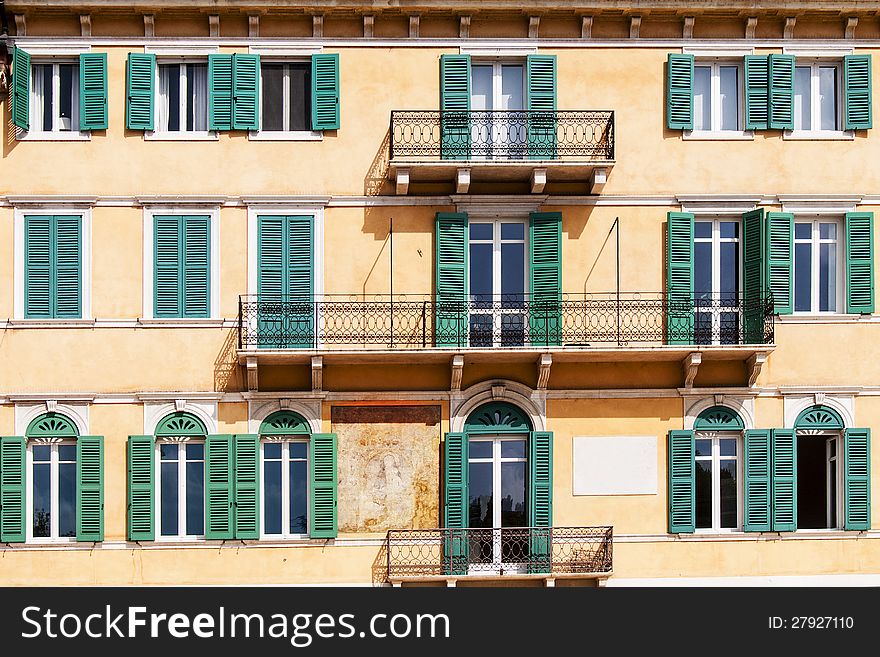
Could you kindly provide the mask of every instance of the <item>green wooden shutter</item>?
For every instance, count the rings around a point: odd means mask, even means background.
[[[468,317],[466,299],[468,240],[468,219],[465,213],[441,213],[436,213],[435,230],[435,276],[436,296],[435,319],[435,346],[466,346],[468,342]]]
[[[794,130],[794,77],[795,59],[793,55],[771,54],[769,58],[770,101],[769,110],[769,128],[773,129]]]
[[[52,216],[44,215],[25,216],[25,265],[24,270],[25,318],[51,318],[53,309],[52,296],[54,289],[52,280],[53,268],[52,229],[54,221]]]
[[[54,291],[52,298],[54,305],[53,316],[59,318],[81,318],[82,255],[82,218],[78,215],[54,217],[54,273],[53,277]]]
[[[687,430],[670,430],[668,434],[668,476],[669,514],[668,519],[669,533],[693,533],[695,529],[695,445],[694,432]]]
[[[26,462],[25,437],[1,437],[0,442],[0,541],[8,543],[26,542]]]
[[[311,448],[309,457],[310,481],[310,514],[309,525],[311,538],[336,538],[338,530],[337,509],[337,434],[312,434],[310,444]]]
[[[529,504],[530,548],[528,569],[530,573],[549,573],[551,564],[552,500],[553,477],[552,472],[553,433],[549,432],[531,432],[529,439],[529,487],[528,500]]]
[[[181,216],[157,216],[153,217],[154,227],[154,317],[180,317],[182,312],[181,295],[182,278],[181,265],[182,247]]]
[[[283,307],[273,302],[280,302],[284,300],[287,279],[286,272],[287,268],[285,255],[287,247],[286,232],[286,216],[269,216],[259,215],[258,220],[257,290],[259,300],[258,323],[259,347],[270,348],[282,348],[286,345],[287,333],[284,327],[288,324]]]
[[[744,491],[744,531],[751,532],[758,532],[769,531],[771,526],[771,441],[770,430],[745,430],[744,469],[745,478]]]
[[[767,56],[746,55],[744,59],[745,79],[745,106],[746,122],[745,129],[750,130],[766,130],[769,126],[769,60]]]
[[[286,268],[284,281],[286,286],[285,293],[291,304],[286,319],[285,331],[289,337],[286,346],[297,348],[312,348],[317,346],[314,287],[314,218],[310,215],[286,217],[286,249],[284,263]]]
[[[234,535],[233,516],[233,470],[234,456],[233,437],[229,435],[209,435],[206,440],[205,523],[205,538],[219,540],[232,539]]]
[[[555,55],[527,55],[527,97],[528,123],[527,128],[528,154],[530,159],[542,160],[555,159],[557,154],[557,131],[556,127],[557,91],[557,71]]]
[[[260,56],[256,54],[244,54],[238,53],[233,56],[233,104],[232,127],[236,130],[259,130],[259,95],[260,73]]]
[[[694,69],[694,56],[686,54],[669,54],[667,60],[667,127],[672,130],[692,130],[694,122],[693,117],[693,91]]]
[[[765,283],[764,209],[756,209],[742,215],[743,255],[743,294],[744,298],[743,327],[744,341],[749,344],[760,344],[764,342],[764,323],[763,300],[766,295]]]
[[[769,212],[767,216],[766,226],[767,234],[766,240],[767,250],[767,272],[766,276],[768,291],[772,297],[775,314],[791,314],[794,308],[793,291],[794,216],[789,213]]]
[[[845,116],[845,129],[850,130],[872,128],[872,74],[871,55],[849,55],[844,57]]]
[[[562,344],[562,313],[561,309],[562,295],[561,228],[562,216],[559,212],[539,213],[530,213],[529,234],[529,280],[530,284],[529,323],[531,344],[545,346]]]
[[[466,160],[471,158],[471,135],[470,122],[471,100],[471,60],[469,55],[457,55],[447,54],[440,57],[441,97],[440,101],[441,117],[441,159],[453,159]]]
[[[210,218],[206,216],[187,216],[182,218],[184,243],[182,248],[183,260],[182,264],[183,276],[182,304],[184,317],[208,317],[210,313]]]
[[[132,541],[151,541],[155,539],[154,502],[155,470],[154,461],[155,437],[150,435],[133,435],[128,438],[127,449],[128,473],[128,539]]]
[[[126,127],[131,130],[154,130],[154,106],[156,67],[156,59],[154,54],[128,53],[127,65]]]
[[[107,53],[83,53],[79,55],[80,75],[80,130],[106,130],[108,126]]]
[[[233,54],[209,54],[208,59],[208,83],[209,99],[208,124],[209,130],[220,131],[227,131],[232,129],[233,111]]]
[[[338,130],[340,126],[340,95],[339,54],[314,54],[311,59],[312,103],[311,108],[312,130]]]
[[[774,429],[771,434],[772,450],[772,531],[795,531],[797,527],[797,438],[794,429]]]
[[[23,130],[29,130],[29,110],[31,55],[20,48],[13,48],[12,59],[11,103],[11,115],[13,124]]]
[[[466,574],[468,569],[468,534],[466,530],[469,523],[468,500],[468,468],[467,464],[468,442],[467,435],[463,433],[446,433],[444,444],[444,506],[443,511],[444,529],[451,530],[444,532],[444,574],[457,575]]]
[[[238,539],[259,539],[259,473],[259,436],[254,434],[234,436],[234,537]]]
[[[873,212],[854,212],[846,214],[846,286],[847,313],[873,313],[875,302],[873,270],[874,266],[873,241]]]
[[[852,428],[844,431],[844,529],[864,531],[871,529],[871,467],[870,444],[871,430],[867,428]]]
[[[669,212],[667,224],[667,274],[666,278],[667,298],[667,344],[689,344],[693,343],[694,314],[693,310],[694,300],[693,248],[694,222],[693,213]]]
[[[103,436],[80,436],[77,440],[77,501],[76,514],[77,540],[99,542],[104,540],[104,478],[103,474],[104,446]]]

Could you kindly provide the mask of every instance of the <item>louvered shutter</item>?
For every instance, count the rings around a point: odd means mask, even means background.
[[[21,543],[26,541],[26,454],[24,437],[1,437],[0,442],[0,541],[7,543]]]
[[[764,342],[764,299],[766,295],[765,287],[764,209],[759,209],[742,214],[743,252],[743,333],[745,342],[749,344],[760,344]]]
[[[311,59],[312,102],[311,113],[313,130],[338,130],[340,126],[340,95],[339,54],[314,54]]]
[[[794,130],[794,77],[795,59],[793,55],[771,54],[769,59],[770,106],[769,119],[769,128],[775,129]]]
[[[310,474],[310,537],[315,538],[336,538],[337,532],[337,434],[311,434],[311,447],[309,460]]]
[[[259,436],[251,434],[234,436],[234,537],[238,539],[259,539],[259,508]]]
[[[861,313],[870,314],[874,312],[875,298],[873,273],[874,265],[873,242],[873,212],[855,212],[846,214],[846,286],[847,313]]]
[[[182,218],[178,216],[157,216],[153,216],[154,228],[154,317],[180,317],[182,312],[182,301],[181,296],[182,278],[181,265],[183,241],[181,231]]]
[[[283,329],[285,313],[283,304],[286,285],[285,233],[286,216],[268,216],[260,215],[258,219],[257,289],[259,302],[258,326],[259,346],[269,348],[280,348],[284,346],[287,335]]]
[[[470,122],[471,100],[471,60],[469,55],[441,55],[440,63],[441,91],[440,107],[441,111],[440,129],[441,133],[441,159],[455,159],[466,160],[471,158],[471,133]]]
[[[210,218],[206,216],[187,216],[182,218],[184,241],[182,270],[183,268],[183,288],[182,293],[183,317],[208,317],[210,313]]]
[[[870,446],[871,430],[867,428],[852,428],[844,431],[844,529],[864,531],[871,529],[871,465]]]
[[[209,130],[220,131],[227,131],[232,129],[233,108],[233,54],[210,54],[208,58],[208,81],[209,101],[208,124]]]
[[[693,130],[693,91],[694,69],[694,56],[686,54],[669,54],[667,60],[667,128],[674,130]]]
[[[446,433],[444,444],[444,505],[443,509],[444,525],[444,574],[459,575],[466,574],[468,569],[468,533],[466,529],[469,523],[468,508],[468,468],[467,464],[468,442],[467,435],[463,433]]]
[[[133,435],[128,438],[127,449],[128,473],[128,538],[132,541],[151,541],[155,539],[154,503],[155,479],[155,437],[150,435]]]
[[[844,57],[845,116],[845,130],[872,129],[872,64],[871,55],[849,55]]]
[[[666,279],[667,293],[667,344],[689,344],[693,343],[694,317],[694,288],[693,255],[694,217],[693,213],[669,212],[667,223],[667,275]]]
[[[530,286],[529,323],[531,344],[545,346],[562,344],[562,313],[561,309],[562,295],[561,229],[562,213],[552,212],[550,213],[531,213],[529,227],[529,276]]]
[[[770,470],[771,458],[771,447],[770,430],[745,430],[744,471],[745,476],[744,493],[744,531],[755,532],[769,531],[771,524],[771,474]]]
[[[557,83],[556,55],[527,55],[527,103],[528,117],[527,134],[529,158],[535,160],[547,160],[556,158],[557,135],[556,123],[557,95],[556,89]]]
[[[531,432],[529,440],[529,503],[530,549],[528,569],[530,573],[549,573],[551,564],[552,507],[553,479],[552,472],[553,434],[549,432]]]
[[[229,435],[209,435],[206,440],[205,523],[205,538],[219,540],[232,539],[234,535],[233,516],[233,498],[234,476],[233,472],[234,454],[233,437]]]
[[[797,527],[797,440],[795,431],[791,429],[774,429],[771,434],[772,450],[772,531],[795,531]]]
[[[52,216],[44,215],[25,216],[25,263],[24,272],[25,318],[52,318],[54,284],[52,280],[53,266],[52,230],[54,221]]]
[[[744,59],[745,80],[746,130],[766,130],[769,126],[769,56],[746,55]]]
[[[17,47],[12,52],[11,109],[12,124],[23,130],[29,130],[29,114],[30,80],[31,59],[29,53]]]
[[[317,346],[314,287],[314,220],[311,215],[291,216],[286,218],[286,226],[287,238],[285,258],[285,278],[286,288],[285,293],[291,304],[287,316],[287,323],[283,328],[288,337],[287,346],[298,348],[313,348]]]
[[[156,69],[156,59],[154,54],[129,53],[127,63],[126,128],[133,130],[154,130],[154,104]]]
[[[106,130],[108,126],[107,69],[107,53],[83,53],[79,55],[80,75],[80,130]]]
[[[794,224],[793,214],[773,212],[767,214],[766,224],[767,228],[767,271],[766,280],[774,305],[774,312],[778,314],[792,314],[794,302],[793,283],[793,262],[794,244],[793,240]]]
[[[104,478],[103,473],[104,451],[104,436],[80,436],[77,440],[77,493],[76,522],[77,540],[99,542],[104,540]]]
[[[81,318],[82,240],[82,218],[78,215],[54,217],[54,254],[53,261],[54,267],[53,280],[54,288],[53,301],[54,305],[53,316],[59,318]]]
[[[259,130],[259,95],[260,73],[260,56],[256,54],[244,54],[238,53],[233,56],[233,104],[232,127],[236,130]]]
[[[694,432],[687,430],[670,430],[668,434],[668,498],[669,512],[668,521],[669,533],[693,533],[695,529],[695,445]]]
[[[435,346],[466,346],[468,341],[468,326],[466,294],[468,238],[468,219],[466,213],[437,213],[435,224],[435,277],[436,295],[435,318]]]

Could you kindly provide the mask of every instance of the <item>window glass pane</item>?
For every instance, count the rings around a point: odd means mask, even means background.
[[[469,500],[469,527],[493,527],[492,495],[493,481],[492,472],[493,467],[492,463],[469,463],[469,472],[468,488]]]
[[[493,453],[493,445],[491,441],[486,441],[470,440],[468,443],[469,458],[491,458]]]
[[[739,290],[738,283],[739,259],[739,246],[738,242],[722,242],[720,245],[720,291],[723,303],[732,303],[736,300]]]
[[[76,445],[62,445],[64,444],[58,446],[59,461],[76,462]]]
[[[712,493],[711,460],[699,460],[695,462],[695,494],[696,528],[712,528]]]
[[[469,342],[470,346],[493,346],[494,315],[486,313],[485,314],[471,314],[469,325]]]
[[[489,223],[471,223],[469,227],[469,236],[471,241],[478,240],[493,240],[493,224]]]
[[[294,442],[289,444],[289,455],[291,459],[303,459],[307,458],[308,445],[304,442]]]
[[[501,527],[514,527],[527,526],[526,517],[526,493],[525,489],[526,469],[526,462],[507,462],[501,464]]]
[[[837,71],[836,67],[819,67],[819,94],[820,128],[823,130],[837,130]]]
[[[283,121],[284,117],[283,96],[283,89],[284,65],[277,63],[262,63],[261,68],[262,100],[261,117],[262,115],[261,129],[267,131],[280,131],[284,129]]]
[[[188,443],[186,447],[186,461],[199,461],[204,460],[204,443]]]
[[[712,221],[696,221],[694,224],[694,234],[695,238],[708,239],[712,237]]]
[[[739,228],[739,222],[733,221],[720,221],[720,238],[738,238]]]
[[[264,453],[264,459],[280,459],[282,455],[282,443],[265,443],[263,447]]]
[[[187,131],[207,131],[207,64],[187,64]]]
[[[736,449],[736,445],[737,441],[733,438],[725,438],[719,440],[720,446],[720,455],[723,457],[727,456],[730,457],[736,457],[737,453]]]
[[[811,243],[795,243],[794,274],[794,281],[795,311],[811,311],[811,279],[812,275],[811,250]]]
[[[186,467],[186,535],[202,535],[204,531],[204,462],[187,462]]]
[[[34,463],[33,469],[33,485],[32,489],[33,503],[33,536],[38,538],[50,536],[51,518],[51,493],[50,464],[46,462]]]
[[[524,240],[525,225],[521,223],[501,223],[501,240]]]
[[[63,463],[58,465],[58,532],[60,537],[76,537],[76,463]]]
[[[54,111],[53,104],[53,65],[49,64],[45,65],[39,64],[33,66],[34,82],[34,87],[37,91],[38,98],[42,100],[42,104],[38,103],[37,111],[34,118],[34,126],[41,125],[43,131],[51,131]]]
[[[263,530],[264,534],[280,534],[282,530],[282,464],[280,460],[264,460],[263,469],[263,484],[264,506]],[[281,448],[280,444],[272,445]]]
[[[493,109],[492,103],[493,75],[493,66],[472,66],[471,71],[472,80],[471,83],[471,110],[476,111]]]
[[[710,312],[703,312],[699,311],[694,313],[694,340],[695,344],[710,344],[713,340],[713,314]]]
[[[811,223],[802,223],[795,223],[795,239],[811,239],[812,227]]]
[[[695,442],[695,455],[698,457],[703,456],[707,457],[711,456],[711,449],[712,441],[709,439],[696,439]]]
[[[697,242],[694,246],[694,291],[696,296],[711,296],[712,292],[712,244],[709,242]]]
[[[166,536],[177,536],[179,531],[178,524],[179,478],[178,473],[178,465],[176,461],[162,463],[160,472],[161,480],[161,535]]]
[[[739,337],[739,332],[740,324],[739,320],[740,316],[738,312],[723,312],[719,314],[719,328],[720,332],[719,339],[722,344],[737,344],[740,342]],[[726,302],[732,305],[735,303],[735,297],[732,297]]]
[[[737,480],[736,461],[729,459],[722,459],[720,462],[720,504],[721,528],[736,528],[737,524]]]
[[[305,534],[307,530],[308,500],[308,476],[307,463],[303,461],[292,461],[289,466],[290,492],[289,506],[290,510],[290,534]]]
[[[470,260],[469,264],[470,292],[471,297],[480,300],[490,300],[493,293],[493,252],[491,244],[478,243],[470,245]]]
[[[180,64],[167,64],[159,66],[160,101],[158,126],[160,130],[175,131],[180,131]]]
[[[720,66],[720,84],[721,130],[737,130],[739,126],[738,111],[738,68],[735,66]]]
[[[523,97],[524,83],[524,73],[522,65],[502,65],[501,95],[501,106],[497,109],[508,110],[520,110],[524,109]]]
[[[797,130],[811,130],[811,67],[795,67],[794,94],[794,128]]]
[[[47,445],[33,445],[33,461],[43,461],[48,462],[51,458],[51,446]]]
[[[501,294],[509,301],[517,301],[522,299],[525,289],[524,243],[502,243],[501,248]]]
[[[697,66],[694,70],[694,130],[711,130],[711,67]]]
[[[501,315],[501,342],[502,346],[520,346],[524,344],[525,338],[525,312],[521,313],[506,313]],[[505,306],[517,305],[513,302],[507,302]]]
[[[501,444],[501,454],[502,458],[526,458],[526,442],[523,440],[504,440]]]
[[[160,443],[160,458],[164,460],[168,459],[172,459],[176,460],[178,456],[179,445],[171,443]]]
[[[820,239],[837,239],[837,225],[838,224],[834,223],[823,222],[819,224],[819,233]]]
[[[837,280],[837,247],[836,243],[821,243],[819,246],[819,311],[836,311],[837,302],[836,298]]]
[[[289,74],[289,94],[290,98],[289,119],[289,129],[295,131],[311,130],[311,68],[309,64],[303,63],[293,63],[288,66]]]
[[[78,101],[78,65],[68,64],[59,64],[59,130],[68,131],[78,129],[78,126],[73,126],[74,100]]]

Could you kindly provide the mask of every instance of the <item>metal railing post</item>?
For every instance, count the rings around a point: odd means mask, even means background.
[[[386,580],[390,580],[391,572],[391,534],[392,530],[389,530],[386,536]]]

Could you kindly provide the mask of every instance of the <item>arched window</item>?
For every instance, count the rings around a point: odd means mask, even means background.
[[[193,414],[185,412],[176,412],[166,416],[159,421],[155,431],[158,484],[156,488],[156,512],[159,522],[159,536],[164,537],[200,537],[205,535],[205,478],[207,430],[203,422]]]
[[[309,456],[310,430],[308,422],[300,415],[292,411],[283,410],[271,414],[261,423],[260,434],[262,465],[262,492],[261,535],[265,537],[287,538],[305,536],[309,531]]]
[[[842,486],[844,474],[842,464],[843,437],[844,423],[839,413],[833,408],[823,405],[815,405],[803,410],[795,421],[795,443],[791,451],[795,508],[795,515],[798,529],[819,529],[838,528],[842,526],[843,506]]]
[[[552,433],[534,431],[530,418],[522,409],[505,402],[489,402],[478,407],[466,418],[463,433],[447,433],[445,441],[445,492],[444,519],[446,528],[468,529],[449,545],[447,568],[449,574],[461,574],[476,570],[486,572],[520,570],[524,572],[547,572],[549,565],[549,534],[539,528],[551,527],[552,520]]]
[[[716,405],[701,412],[694,422],[695,435],[694,450],[695,472],[695,528],[718,531],[735,530],[742,527],[741,462],[744,422],[737,412],[725,406]]]

